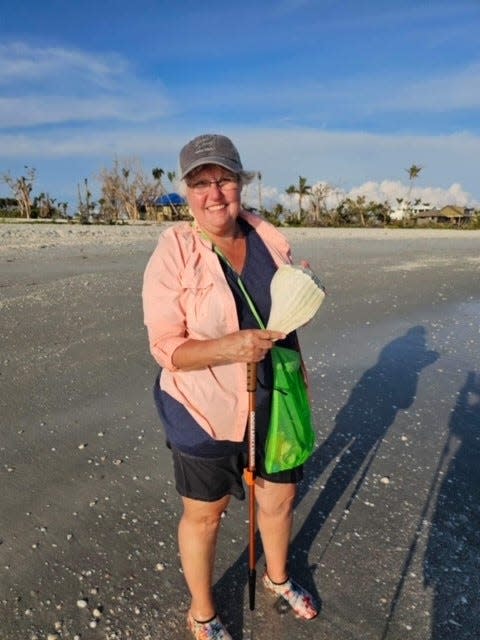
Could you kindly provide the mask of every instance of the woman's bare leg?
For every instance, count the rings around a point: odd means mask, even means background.
[[[184,511],[179,523],[178,532],[179,547],[182,565],[185,577],[192,599],[190,611],[193,617],[200,622],[210,619],[216,612],[212,591],[213,572],[217,539],[222,514],[227,507],[231,497],[227,496],[215,502],[205,502],[182,497]]]
[[[289,577],[287,563],[293,518],[293,507],[296,490],[295,484],[276,484],[260,479],[257,483],[257,495],[259,507],[258,516],[258,522],[266,558],[267,573],[263,580],[264,585],[267,589],[284,598],[292,608],[296,616],[305,619],[312,619],[318,615],[319,608],[311,594]]]
[[[258,507],[257,519],[266,560],[267,570],[270,579],[277,583],[285,581],[288,577],[287,560],[293,520],[293,507],[296,490],[296,484],[287,484],[273,483],[263,479],[257,479],[256,486],[256,495]]]

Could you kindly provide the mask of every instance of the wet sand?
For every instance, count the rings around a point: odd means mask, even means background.
[[[321,615],[309,624],[298,621],[265,594],[258,579],[256,612],[251,616],[246,603],[246,503],[233,502],[223,523],[216,571],[218,608],[234,638],[369,640],[470,640],[479,637],[480,453],[480,232],[378,230],[287,229],[297,260],[306,258],[325,281],[329,294],[318,316],[300,333],[310,378],[319,443],[300,489],[294,530],[292,570],[321,600]],[[177,557],[176,528],[180,506],[172,482],[171,461],[153,405],[151,389],[156,372],[142,324],[140,292],[143,270],[161,229],[157,226],[99,227],[0,225],[0,301],[2,328],[0,421],[1,425],[0,640],[26,640],[54,638],[162,640],[189,638],[183,628],[188,599]]]

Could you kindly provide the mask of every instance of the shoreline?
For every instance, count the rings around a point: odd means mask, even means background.
[[[0,224],[0,255],[13,249],[18,250],[26,249],[31,250],[57,247],[103,245],[116,246],[140,242],[155,242],[162,231],[173,223],[145,223],[118,225],[84,225],[51,223],[31,224],[15,222]],[[390,228],[328,227],[278,227],[292,242],[304,239],[355,239],[387,240],[445,239],[449,238],[462,239],[480,239],[480,230],[416,228],[412,229]]]

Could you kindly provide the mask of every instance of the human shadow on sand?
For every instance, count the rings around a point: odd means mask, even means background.
[[[437,360],[439,354],[426,348],[426,329],[420,325],[411,328],[403,335],[393,340],[382,349],[376,364],[364,373],[352,390],[346,403],[337,414],[333,430],[327,438],[317,449],[305,468],[305,477],[299,488],[296,505],[300,504],[310,490],[310,486],[315,483],[333,462],[334,466],[325,484],[292,541],[292,552],[290,564],[292,575],[301,577],[302,584],[322,603],[313,578],[314,567],[309,565],[309,553],[318,534],[336,505],[350,487],[349,504],[360,489],[382,440],[395,419],[397,412],[408,408],[414,402],[420,371]],[[246,582],[247,548],[217,582],[214,588],[218,606],[230,629],[240,637],[243,626],[243,611],[239,604],[243,602]],[[315,388],[315,377],[311,376],[310,384]]]
[[[438,464],[437,473],[432,484],[432,494],[437,495],[428,542],[424,558],[424,584],[433,589],[433,603],[431,640],[470,640],[480,637],[480,551],[480,374],[470,371],[460,392],[450,419],[448,438]]]

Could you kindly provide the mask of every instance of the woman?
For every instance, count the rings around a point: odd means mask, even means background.
[[[271,303],[269,289],[271,279],[278,266],[291,261],[289,245],[283,235],[260,217],[241,209],[241,188],[253,175],[244,171],[237,149],[229,139],[220,135],[207,134],[193,139],[180,152],[180,165],[188,202],[194,221],[171,226],[163,233],[145,271],[143,293],[144,313],[151,353],[162,369],[155,387],[155,398],[173,457],[176,487],[183,500],[183,514],[179,523],[178,536],[182,566],[191,597],[188,626],[197,640],[232,640],[216,612],[212,591],[212,582],[216,542],[221,518],[232,496],[245,499],[242,476],[246,463],[246,430],[248,414],[248,394],[246,388],[246,362],[256,362],[258,374],[256,419],[257,441],[256,479],[257,519],[266,559],[264,587],[287,600],[298,617],[312,619],[318,612],[311,595],[289,578],[287,562],[296,484],[302,477],[302,467],[269,475],[264,468],[264,448],[269,417],[272,376],[270,351],[275,341],[297,349],[296,335],[259,329],[238,282],[238,274],[264,320],[268,320]]]

